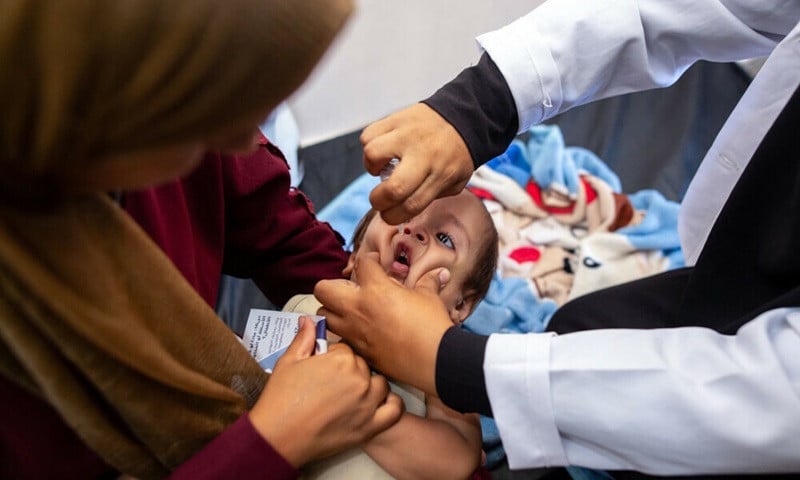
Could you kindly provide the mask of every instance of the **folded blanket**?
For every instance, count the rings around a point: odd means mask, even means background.
[[[482,197],[498,228],[500,256],[498,272],[487,296],[464,324],[466,329],[479,333],[514,332],[518,333],[543,331],[556,308],[568,300],[586,293],[683,265],[677,230],[678,204],[667,200],[655,190],[644,190],[631,195],[622,194],[618,177],[598,158],[587,150],[565,146],[558,126],[532,127],[528,143],[516,139],[505,153],[477,169],[468,186]]]

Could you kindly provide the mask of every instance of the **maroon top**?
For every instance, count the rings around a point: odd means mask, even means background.
[[[209,305],[215,306],[221,273],[242,278],[252,278],[273,304],[282,305],[296,293],[310,293],[318,279],[341,278],[348,257],[343,248],[344,240],[326,224],[316,220],[311,203],[299,190],[291,188],[288,166],[279,150],[264,140],[264,145],[249,157],[225,156],[208,153],[201,165],[186,178],[143,191],[126,193],[123,200],[124,208],[162,248]]]
[[[289,187],[288,167],[279,150],[265,141],[256,153],[248,157],[236,157],[208,154],[198,168],[184,179],[139,192],[125,193],[124,207],[166,252],[189,281],[211,306],[216,302],[220,274],[224,272],[235,276],[252,277],[273,303],[282,304],[294,294],[310,292],[318,279],[340,277],[346,262],[343,240],[325,224],[316,220],[309,202],[303,194]],[[49,405],[0,375],[0,478],[28,479],[51,478],[68,479],[115,478],[118,474],[88,448]],[[179,468],[171,477],[177,479],[228,478],[260,478],[283,479],[296,478],[298,474],[254,429],[244,414],[239,420]]]

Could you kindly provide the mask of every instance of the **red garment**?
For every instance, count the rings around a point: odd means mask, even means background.
[[[299,471],[292,466],[261,437],[247,417],[243,415],[240,419],[196,454],[188,461],[184,463],[170,476],[170,480],[235,479],[260,479],[269,478],[270,480],[293,479],[299,477]]]
[[[209,305],[215,306],[220,273],[252,278],[274,303],[282,304],[294,294],[311,292],[318,279],[340,277],[347,258],[342,239],[326,224],[317,221],[306,196],[289,187],[288,167],[279,150],[266,142],[249,158],[208,154],[198,168],[185,178],[139,192],[125,193],[124,207],[167,254]],[[49,405],[0,376],[0,457],[0,478],[29,479],[50,478],[69,479],[116,478],[117,474],[86,446]],[[299,475],[257,432],[244,414],[239,420],[173,473],[172,479],[254,478],[289,479]]]
[[[252,278],[269,299],[277,305],[283,305],[294,294],[311,292],[319,279],[340,278],[348,257],[343,248],[344,240],[325,223],[316,220],[309,200],[300,191],[290,188],[288,166],[279,150],[266,142],[255,154],[245,157],[208,154],[200,166],[186,178],[142,191],[126,193],[123,200],[124,208],[162,248],[210,306],[215,306],[221,272],[239,278]]]
[[[542,198],[541,188],[535,181],[530,180],[525,187],[526,190],[536,205],[551,214],[568,214],[572,213],[575,207],[575,202],[573,202],[567,206],[559,206],[547,205]],[[582,174],[579,179],[586,193],[586,206],[597,200],[598,194]]]
[[[115,479],[120,475],[89,449],[73,431],[64,423],[53,409],[39,398],[28,393],[0,375],[0,402],[3,406],[3,411],[0,415],[0,479],[35,480],[50,478],[62,480]],[[265,478],[280,480],[296,479],[299,473],[255,431],[247,416],[243,415],[240,419],[184,464],[169,477],[173,480],[196,480],[226,478],[246,479]]]

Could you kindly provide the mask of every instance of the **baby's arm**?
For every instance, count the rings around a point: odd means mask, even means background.
[[[467,479],[480,465],[482,453],[480,421],[477,414],[462,414],[448,408],[436,397],[426,396],[427,414],[425,418],[406,412],[395,425],[376,436],[364,445],[365,452],[377,463],[398,480],[439,479]]]

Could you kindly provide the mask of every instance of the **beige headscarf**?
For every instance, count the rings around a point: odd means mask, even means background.
[[[148,479],[164,476],[227,427],[255,401],[267,378],[240,344],[148,237],[102,192],[79,196],[62,194],[59,180],[109,156],[201,137],[232,123],[266,114],[301,83],[324,52],[352,9],[351,0],[6,0],[0,3],[0,288],[0,373],[49,402],[92,449],[120,471]]]

